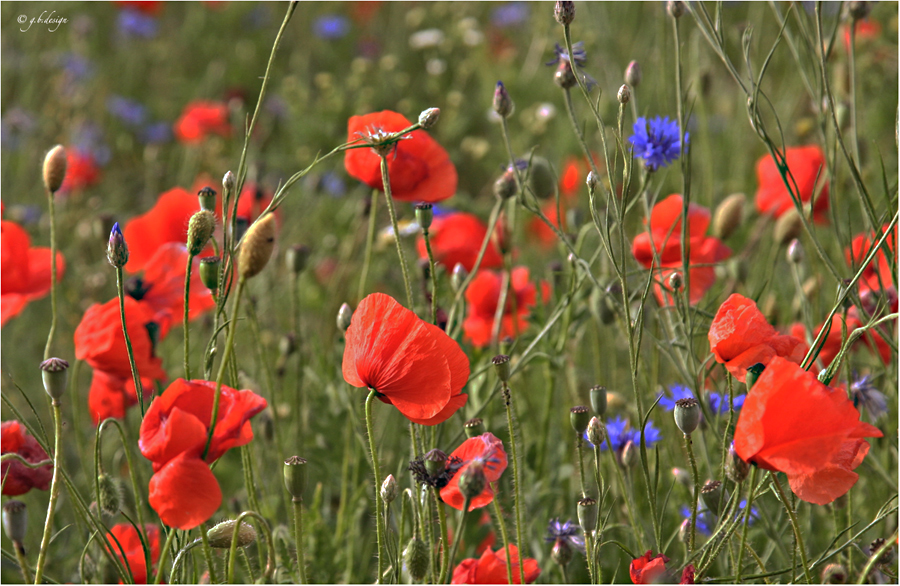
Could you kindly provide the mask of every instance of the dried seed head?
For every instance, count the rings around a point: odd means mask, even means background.
[[[43,180],[45,187],[50,193],[54,193],[58,191],[62,185],[65,179],[67,166],[67,156],[65,148],[61,145],[56,145],[49,151],[45,157],[43,165]]]
[[[720,203],[715,212],[712,223],[714,236],[722,240],[727,239],[742,224],[743,220],[744,211],[746,204],[746,196],[742,193],[736,193],[728,196]]]
[[[207,533],[209,544],[212,548],[221,549],[230,549],[234,534],[234,530],[237,520],[226,520],[209,529]],[[237,547],[246,547],[252,544],[258,538],[255,529],[248,523],[241,521],[236,538]]]
[[[424,455],[423,459],[426,472],[431,476],[435,476],[444,471],[448,457],[446,453],[438,449],[433,449]]]
[[[63,395],[66,389],[68,362],[62,359],[53,357],[43,361],[40,365],[42,372],[42,378],[45,390],[54,401],[58,401]]]
[[[574,1],[568,0],[557,0],[554,7],[554,17],[558,23],[564,26],[571,24],[573,22],[575,15],[575,6]]]
[[[256,276],[266,265],[274,248],[276,225],[274,214],[268,214],[250,227],[245,236],[239,252],[238,261],[238,271],[240,279],[247,279]]]
[[[640,65],[637,61],[632,60],[625,69],[624,79],[626,84],[633,88],[637,88],[642,80],[642,71]]]
[[[202,209],[194,214],[189,220],[187,236],[187,248],[190,255],[195,256],[201,252],[215,231],[216,221],[214,213],[206,209]]]

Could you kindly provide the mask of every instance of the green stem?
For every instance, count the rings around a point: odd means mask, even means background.
[[[800,554],[802,566],[807,583],[813,583],[809,569],[807,557],[803,540],[798,521],[795,513],[789,503],[775,472],[770,472],[770,477],[788,514]],[[749,504],[747,508],[749,511]]]
[[[384,558],[383,552],[384,544],[384,531],[381,514],[382,504],[380,493],[381,480],[380,479],[380,470],[374,438],[374,430],[372,420],[372,405],[377,393],[375,389],[372,389],[367,397],[365,405],[365,415],[368,439],[372,460],[374,479],[374,488],[376,505],[375,510],[378,560],[376,584],[382,582]]]
[[[445,508],[439,499],[439,490],[435,488],[432,492],[435,506],[437,509],[439,518],[441,545],[441,562],[438,583],[443,584],[447,578],[452,559],[447,555],[448,531]]]
[[[860,160],[857,117],[856,67],[855,60],[855,46],[857,23],[857,19],[852,19],[850,27],[850,37],[848,58],[849,64],[850,88],[850,115],[852,128],[851,133],[851,145],[856,163],[859,166]]]
[[[51,324],[43,356],[45,361],[50,358],[50,352],[57,325],[57,255],[55,206],[54,193],[47,191],[50,219],[50,238],[51,270]]]
[[[514,481],[514,501],[516,521],[516,539],[519,550],[518,561],[520,579],[524,579],[525,575],[523,565],[524,552],[523,550],[522,523],[521,506],[520,485],[519,464],[517,456],[516,441],[513,420],[513,411],[511,394],[508,386],[504,381],[503,386],[503,392],[506,408],[507,420],[509,431],[512,460]]]
[[[429,271],[432,285],[431,296],[431,307],[432,323],[437,325],[437,316],[436,312],[437,308],[437,277],[435,271],[435,263],[430,241],[428,229],[423,229],[423,236],[426,247],[427,254],[429,262]]]
[[[495,516],[497,518],[497,522],[500,528],[503,545],[506,555],[506,565],[508,581],[508,584],[513,584],[512,570],[507,527],[498,502],[497,493],[496,482],[491,485],[495,495],[495,497],[492,502],[493,504]]]
[[[592,154],[586,142],[580,127],[579,127],[575,113],[570,90],[569,88],[564,88],[564,93],[566,109],[571,123],[583,152],[587,158],[593,171],[598,173]],[[557,221],[561,223],[559,216]]]
[[[594,584],[598,583],[594,576],[593,562],[593,540],[589,531],[584,531],[585,547],[585,558],[586,564],[589,574],[590,583]]]
[[[376,215],[378,196],[378,190],[373,189],[369,213],[369,220],[365,251],[364,256],[364,263],[361,272],[357,295],[357,301],[362,300],[365,290],[365,286],[371,262],[376,230]]]
[[[156,585],[161,584],[162,576],[162,571],[176,533],[177,531],[173,528],[169,528],[167,537],[164,546],[161,551],[157,567],[157,573],[152,584]],[[172,582],[172,578],[170,576],[170,582]]]
[[[300,573],[300,584],[307,584],[308,582],[306,574],[305,563],[303,551],[303,523],[302,500],[294,498],[292,502],[294,513],[295,522],[294,526],[297,561]]]
[[[449,566],[452,566],[455,560],[456,554],[464,532],[465,522],[469,511],[468,511],[471,499],[469,497],[465,497],[463,507],[460,513],[455,539],[449,555],[447,559],[449,560]],[[443,584],[447,578],[442,571],[440,583]]]
[[[749,481],[750,490],[747,499],[746,506],[744,510],[744,516],[740,544],[735,571],[735,582],[740,584],[742,577],[742,566],[748,530],[751,514],[753,499],[755,495],[755,487],[759,468],[753,465]]]
[[[18,563],[24,580],[23,583],[28,584],[32,582],[30,570],[25,553],[24,547],[21,542],[17,541],[13,543],[16,557]]]
[[[699,495],[701,489],[698,471],[695,458],[692,447],[692,439],[690,434],[684,434],[685,445],[691,467],[693,487],[693,494],[691,504],[690,533],[687,556],[690,557],[694,550],[695,543],[696,525],[697,512]]]
[[[386,156],[380,155],[380,165],[383,184],[392,227],[402,271],[409,310],[413,310],[413,297],[408,270],[399,230],[391,192],[390,181],[387,161]]]
[[[130,366],[137,396],[139,400],[142,419],[145,412],[142,385],[141,380],[135,363],[133,350],[126,322],[123,271],[122,267],[116,267],[117,289],[119,302],[121,322]]]
[[[183,323],[184,345],[184,372],[185,380],[191,380],[189,353],[190,349],[190,337],[188,321],[189,321],[189,301],[190,283],[192,270],[192,266],[194,255],[189,254],[188,256],[185,274],[184,293]]]
[[[60,402],[54,398],[52,402],[54,421],[54,450],[53,455],[54,467],[50,491],[50,495],[41,544],[35,570],[34,584],[42,583],[44,566],[46,562],[53,525],[53,519],[59,494],[59,480],[62,462],[61,451],[62,415]]]
[[[258,498],[256,494],[256,486],[253,468],[253,459],[251,454],[249,445],[244,445],[239,448],[241,456],[244,481],[248,495],[248,502],[251,509],[255,511],[261,510]]]
[[[101,467],[100,463],[101,445],[100,439],[103,430],[107,424],[115,425],[123,445],[123,448],[130,476],[134,498],[134,505],[140,531],[144,531],[144,522],[142,510],[142,502],[137,475],[131,456],[130,443],[126,441],[126,436],[119,421],[113,418],[108,418],[101,422],[97,429],[95,452],[95,479],[99,476]],[[96,501],[100,503],[99,494],[99,484],[97,487]]]
[[[208,536],[208,531],[205,525],[201,524],[198,528],[200,533],[204,554],[206,558],[208,567],[210,584],[218,584],[219,582],[216,570],[215,569],[214,559]]]
[[[582,498],[587,498],[586,482],[584,462],[583,445],[584,441],[580,434],[576,439],[576,445],[578,457],[581,487]]]

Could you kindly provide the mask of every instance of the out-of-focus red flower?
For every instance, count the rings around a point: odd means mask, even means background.
[[[47,490],[52,479],[53,471],[52,464],[35,468],[29,468],[16,460],[10,460],[2,463],[0,467],[0,478],[3,482],[2,495],[15,496],[27,493],[32,488]],[[0,425],[0,454],[16,453],[29,462],[35,463],[47,460],[48,456],[38,443],[17,420],[3,421]]]
[[[351,2],[351,16],[356,23],[362,25],[369,25],[371,21],[376,15],[380,9],[383,2],[380,0],[374,0],[370,1],[357,1]]]
[[[891,260],[896,266],[897,260],[897,247],[898,229],[895,225],[894,233],[887,237],[884,244],[888,249],[888,253],[885,253],[884,247],[878,250],[872,262],[863,269],[863,273],[859,283],[861,291],[869,290],[879,291],[894,284],[894,274],[891,268]],[[862,264],[870,253],[873,247],[887,230],[888,225],[884,224],[880,233],[869,234],[865,233],[857,235],[853,238],[851,245],[845,252],[848,264],[855,270]]]
[[[132,376],[125,378],[114,375],[102,370],[94,370],[90,387],[88,401],[89,411],[95,425],[108,418],[125,419],[127,409],[138,403],[138,399]],[[145,402],[151,397],[155,379],[142,377],[142,388]]]
[[[129,259],[125,267],[125,271],[134,272],[142,270],[162,245],[171,242],[186,244],[188,222],[193,214],[200,210],[198,197],[177,186],[162,194],[152,209],[143,214],[132,219],[126,223],[123,232],[129,251]],[[200,255],[212,254],[212,247]]]
[[[506,548],[501,548],[496,552],[488,548],[479,559],[470,558],[462,560],[453,572],[451,584],[507,584],[507,563]],[[524,584],[532,583],[537,579],[541,572],[536,560],[526,557],[522,562],[525,578]],[[514,584],[523,584],[522,576],[519,570],[519,551],[515,544],[509,544],[508,546]]]
[[[856,38],[857,42],[868,42],[878,38],[880,36],[882,28],[880,22],[873,20],[867,19],[856,21]],[[843,26],[844,47],[848,54],[850,50],[851,36],[851,30],[852,23],[848,23]]]
[[[206,444],[212,412],[216,385],[211,381],[177,379],[151,404],[141,424],[139,446],[143,455],[152,462],[155,474],[151,477],[149,503],[167,525],[185,530],[196,527],[210,518],[221,504],[221,489],[208,466],[231,448],[245,445],[253,439],[253,432],[249,420],[267,406],[266,400],[249,390],[236,390],[222,385],[216,425],[206,458],[201,459]]]
[[[831,326],[826,335],[818,354],[818,359],[823,367],[827,367],[839,354],[843,341],[843,322],[840,315],[833,315],[831,322]],[[875,348],[884,363],[888,364],[891,359],[891,349],[878,330],[874,328],[869,330],[869,336],[863,335],[860,339],[865,346],[871,347],[871,339],[875,344]],[[853,331],[863,326],[861,322],[853,310],[847,317],[846,321],[847,337],[851,335]],[[806,329],[802,324],[796,323],[791,326],[791,334],[800,339],[805,339]],[[813,342],[825,326],[824,322],[816,328],[813,334],[809,339]]]
[[[683,570],[681,578],[678,584],[695,584],[695,569],[692,564],[688,564]]]
[[[666,571],[666,563],[670,560],[667,556],[660,554],[653,556],[650,549],[644,555],[633,560],[630,566],[629,571],[631,579],[634,584],[652,584],[656,583],[665,577]]]
[[[145,291],[140,299],[151,308],[154,313],[159,314],[169,313],[176,322],[180,322],[184,311],[184,282],[188,253],[186,246],[180,243],[170,242],[161,246],[146,265],[140,287]],[[209,291],[203,283],[199,273],[199,255],[192,259],[192,270],[189,297],[189,319],[193,320],[216,305]]]
[[[649,219],[649,232],[638,234],[633,241],[632,252],[637,261],[646,268],[661,267],[659,280],[655,285],[654,292],[661,305],[672,305],[671,295],[659,283],[666,283],[671,274],[683,268],[681,234],[681,218],[683,210],[682,195],[674,194],[654,206]],[[709,209],[691,203],[688,208],[688,231],[690,248],[689,279],[690,293],[689,297],[692,304],[698,302],[716,280],[714,266],[695,266],[715,263],[730,257],[732,251],[715,237],[705,235],[711,219]],[[658,262],[654,262],[654,250],[658,257]]]
[[[110,532],[115,539],[110,539],[111,549],[123,564],[127,560],[127,567],[131,571],[134,584],[147,584],[148,576],[145,553],[141,539],[135,527],[129,523],[121,523],[111,527]],[[143,531],[150,553],[151,564],[155,565],[159,558],[160,552],[160,532],[158,526],[151,524],[144,524]]]
[[[231,131],[228,108],[226,103],[200,100],[191,102],[186,106],[181,115],[174,124],[174,132],[176,137],[180,142],[188,144],[196,144],[202,142],[209,134],[215,134],[225,137],[230,136]]]
[[[59,192],[63,194],[81,190],[94,185],[100,181],[101,175],[100,169],[93,155],[88,152],[79,150],[74,148],[66,148],[67,156],[67,165],[65,178],[60,188]]]
[[[160,0],[115,0],[115,4],[122,8],[130,8],[135,9],[147,15],[155,15],[160,13],[164,7],[164,3]]]
[[[477,216],[462,212],[455,212],[434,219],[429,231],[429,237],[435,263],[441,263],[451,272],[458,262],[471,272],[475,264],[479,252],[487,233],[487,227]],[[502,266],[503,260],[492,239],[485,251],[480,268],[497,268]],[[424,237],[420,236],[417,245],[420,258],[428,259]]]
[[[817,186],[822,186],[813,207],[813,218],[818,224],[827,221],[825,213],[829,207],[829,195],[826,174],[825,157],[820,147],[815,145],[801,147],[789,148],[785,150],[786,163],[796,184],[800,199],[804,203],[808,203],[817,190]],[[774,160],[771,155],[765,155],[758,160],[756,167],[758,186],[756,194],[756,205],[760,213],[771,215],[777,218],[795,206]]]
[[[484,347],[490,344],[495,315],[500,296],[502,284],[502,275],[493,271],[479,271],[466,290],[465,296],[469,306],[469,312],[463,324],[465,336],[475,346]],[[528,267],[514,267],[511,276],[511,285],[503,315],[500,333],[501,338],[507,336],[516,337],[527,328],[529,309],[534,306],[537,300],[537,288],[530,280]],[[541,291],[543,300],[549,298],[549,285],[545,282],[541,282]]]
[[[808,349],[804,341],[789,335],[781,335],[766,320],[753,301],[739,294],[732,294],[720,307],[710,326],[708,335],[711,351],[719,363],[723,364],[737,380],[744,383],[747,368],[758,363],[767,364],[776,356],[780,356],[799,364],[803,359]]]
[[[794,493],[802,500],[819,505],[827,504],[846,493],[859,479],[853,470],[860,465],[870,447],[864,437],[882,437],[882,432],[872,425],[860,421],[859,413],[844,392],[830,388],[819,382],[814,375],[795,364],[776,356],[771,360],[745,399],[735,431],[734,446],[739,457],[763,469],[784,472]]]
[[[493,501],[494,493],[489,483],[497,481],[507,467],[508,461],[502,442],[490,432],[468,439],[452,452],[450,458],[458,458],[462,460],[462,465],[447,485],[440,492],[442,500],[448,505],[458,510],[463,509],[465,498],[459,487],[459,480],[466,469],[473,464],[483,467],[486,482],[483,491],[477,496],[471,499],[469,510],[486,506]]]
[[[488,527],[491,523],[491,518],[487,511],[483,509],[478,525],[484,535],[484,537],[475,549],[475,553],[480,555],[490,548],[493,548],[496,544],[497,539],[494,531]],[[448,542],[453,544],[454,536],[452,528],[448,528]],[[464,550],[466,546],[466,541],[464,535],[460,541],[460,549]]]
[[[422,320],[391,297],[381,293],[374,293],[363,299],[353,314],[351,324],[347,331],[342,370],[345,381],[352,385],[376,390],[381,401],[395,406],[406,417],[417,424],[432,425],[443,422],[466,403],[468,396],[461,392],[469,377],[469,360],[456,342],[439,328]]]
[[[447,199],[455,194],[458,179],[456,170],[446,151],[425,130],[419,130],[407,135],[409,138],[399,141],[387,157],[392,195],[395,200],[435,203]],[[410,122],[401,114],[386,110],[362,116],[352,116],[348,122],[348,142],[378,131],[389,133],[400,131],[410,126]],[[345,167],[348,174],[375,189],[384,190],[380,168],[380,157],[370,148],[359,148],[345,151]]]
[[[534,217],[529,220],[528,227],[529,231],[543,247],[547,248],[552,246],[559,240],[557,235],[540,217]],[[565,200],[561,199],[559,203],[559,215],[563,219],[560,221],[557,212],[557,206],[555,200],[551,199],[542,205],[542,212],[551,224],[555,226],[563,232],[567,230],[566,215],[568,206]]]
[[[45,296],[51,289],[51,250],[46,247],[31,247],[29,234],[21,227],[12,221],[2,220],[0,226],[1,241],[0,252],[2,259],[0,263],[0,326],[4,325],[8,320],[20,313],[29,302]],[[57,281],[61,280],[65,271],[65,262],[62,253],[57,250]]]

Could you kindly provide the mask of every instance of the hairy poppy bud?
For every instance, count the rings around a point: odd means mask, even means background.
[[[625,83],[631,87],[634,88],[638,87],[642,79],[642,71],[640,65],[637,61],[632,60],[626,68],[624,76]]]
[[[216,202],[216,191],[208,186],[206,186],[199,190],[197,195],[202,212],[203,211],[215,212]]]
[[[440,115],[440,108],[428,108],[420,113],[418,120],[419,125],[424,129],[431,129],[437,122]]]
[[[549,198],[554,195],[556,187],[556,180],[549,163],[544,157],[533,157],[530,166],[528,178],[528,185],[536,197],[543,199]]]
[[[396,480],[393,474],[389,474],[383,482],[380,490],[380,494],[383,501],[388,504],[394,501],[399,494],[399,488]]]
[[[577,504],[577,515],[579,523],[583,530],[589,533],[593,531],[596,527],[598,514],[598,508],[596,499],[586,497],[579,500]]]
[[[742,224],[743,220],[744,211],[746,204],[746,196],[742,193],[735,193],[726,197],[717,207],[712,221],[713,235],[718,238],[723,240],[728,238]]]
[[[201,279],[205,286],[213,292],[217,291],[218,286],[220,263],[220,258],[217,256],[208,256],[200,259],[199,271]]]
[[[514,110],[514,104],[509,95],[502,81],[498,81],[496,86],[492,104],[495,112],[503,118],[508,118]]]
[[[784,246],[793,239],[799,237],[803,230],[803,226],[802,219],[798,211],[794,207],[790,208],[776,220],[774,230],[774,237],[775,241]]]
[[[128,262],[129,254],[128,248],[122,232],[117,222],[116,222],[111,230],[108,243],[107,256],[109,263],[116,268],[121,268]]]
[[[199,254],[203,249],[215,230],[216,222],[214,212],[204,209],[195,213],[189,220],[187,236],[187,248],[190,255],[195,256]]]
[[[628,85],[623,84],[619,89],[617,94],[617,98],[620,104],[625,105],[630,101],[631,95],[631,91]]]
[[[216,525],[207,531],[207,535],[210,547],[218,549],[230,549],[234,534],[234,530],[237,520],[226,520]],[[241,521],[240,525],[237,531],[236,541],[237,547],[246,547],[252,544],[257,538],[256,530],[248,523]]]
[[[510,375],[510,368],[509,364],[510,360],[510,356],[501,354],[492,358],[492,363],[501,382],[506,383],[508,382]]]
[[[99,495],[99,509],[106,515],[111,517],[116,515],[121,510],[122,496],[122,488],[120,483],[114,478],[102,472],[96,479]]]
[[[426,203],[420,203],[415,206],[415,212],[416,220],[418,224],[424,232],[428,231],[432,223],[433,217],[433,208],[432,204]]]
[[[584,433],[588,426],[590,419],[590,415],[587,406],[577,406],[570,409],[570,422],[573,428],[578,433],[579,437]]]
[[[603,427],[598,417],[592,417],[587,427],[587,436],[589,441],[595,446],[600,446],[603,440]]]
[[[54,193],[58,191],[62,185],[65,179],[67,167],[67,154],[65,148],[61,145],[56,145],[49,151],[45,157],[43,165],[43,180],[45,187],[50,193]]]
[[[447,454],[438,449],[433,449],[424,455],[423,459],[426,472],[431,476],[435,476],[443,472],[446,468]]]
[[[690,435],[696,430],[699,425],[701,417],[701,412],[698,401],[694,398],[686,398],[675,401],[674,416],[676,424],[683,434]]]
[[[64,394],[66,387],[68,362],[62,359],[53,357],[43,361],[40,365],[42,372],[42,378],[45,390],[54,401],[58,401]]]
[[[464,430],[467,438],[471,438],[476,437],[485,433],[485,427],[482,418],[474,418],[467,421],[464,425]]]
[[[336,320],[339,329],[344,332],[350,327],[353,313],[351,308],[348,303],[343,303],[339,309]]]
[[[250,227],[241,246],[238,258],[238,272],[241,279],[251,278],[259,273],[266,265],[274,248],[276,224],[274,214],[268,214]]]
[[[286,489],[291,494],[293,502],[301,502],[307,483],[307,472],[306,468],[307,460],[298,456],[293,456],[284,461],[284,466],[283,470]]]
[[[725,463],[725,474],[728,479],[738,484],[744,481],[749,474],[750,468],[749,463],[745,461],[738,456],[734,446],[734,442],[732,442],[726,454]]]
[[[568,0],[557,0],[554,7],[554,17],[558,23],[564,26],[571,24],[573,22],[575,14],[575,6],[574,1]]]
[[[295,275],[299,274],[305,269],[310,253],[309,247],[301,244],[295,244],[286,250],[285,261],[288,268]]]
[[[596,385],[590,389],[589,393],[590,395],[590,401],[592,408],[597,415],[601,416],[605,414],[607,407],[607,390],[604,386]]]
[[[27,508],[24,502],[16,500],[10,500],[3,504],[2,511],[2,523],[6,536],[14,543],[19,544],[23,542],[26,536],[27,528]]]
[[[701,488],[700,497],[707,508],[717,516],[719,515],[719,502],[723,489],[721,481],[714,480],[710,480]],[[725,497],[727,501],[727,494]]]
[[[428,570],[430,563],[430,558],[427,545],[418,536],[414,536],[409,542],[403,553],[405,564],[409,573],[413,580],[417,582],[422,580],[425,576]]]

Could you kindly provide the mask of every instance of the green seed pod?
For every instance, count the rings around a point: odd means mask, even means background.
[[[97,482],[99,495],[99,507],[103,514],[111,517],[116,515],[121,510],[122,496],[121,486],[117,480],[105,473],[101,473],[97,478]]]
[[[426,203],[420,203],[415,206],[415,214],[417,223],[424,232],[428,232],[433,220],[433,208],[432,204]]]
[[[570,409],[570,422],[573,428],[580,437],[587,429],[590,418],[590,414],[586,406],[577,406]]]
[[[226,520],[216,525],[207,531],[210,547],[218,549],[230,549],[237,520]],[[242,548],[251,545],[257,538],[256,530],[248,523],[241,521],[237,534],[236,540],[237,546]]]
[[[461,492],[466,499],[473,499],[480,495],[484,489],[487,483],[482,462],[476,460],[469,464],[462,472],[459,481],[459,487]]]
[[[53,357],[43,361],[40,365],[42,372],[42,378],[45,390],[54,402],[58,402],[61,398],[66,390],[68,362],[62,359]]]
[[[674,411],[674,417],[676,424],[683,434],[688,435],[693,433],[699,425],[702,416],[698,401],[692,397],[690,398],[680,399],[676,401]]]
[[[427,545],[418,536],[414,536],[409,542],[403,553],[404,557],[404,561],[411,578],[417,582],[422,580],[425,576],[430,565],[430,558]]]
[[[734,447],[733,441],[726,454],[725,463],[725,474],[728,479],[738,484],[744,481],[749,474],[750,469],[750,465],[738,456]]]
[[[510,375],[510,365],[509,367],[510,356],[501,354],[496,356],[492,360],[492,364],[494,365],[497,375],[501,382],[508,383]]]
[[[707,508],[717,516],[719,515],[719,504],[720,498],[724,489],[721,481],[714,480],[710,480],[701,488],[700,497]],[[725,499],[727,502],[727,493]]]
[[[591,497],[586,497],[579,500],[577,504],[577,516],[582,529],[587,532],[593,532],[597,524],[598,510],[597,501]]]
[[[482,418],[474,418],[467,421],[464,425],[464,430],[467,437],[468,438],[476,437],[482,435],[486,431]]]
[[[590,396],[590,401],[593,411],[599,416],[603,416],[607,409],[607,390],[604,386],[598,385],[591,388],[589,392]]]
[[[220,257],[216,256],[208,256],[200,259],[199,270],[200,276],[203,283],[209,290],[214,292],[218,290],[218,285],[220,265]]]
[[[528,174],[528,185],[536,197],[540,199],[544,199],[552,197],[555,193],[557,182],[550,165],[548,161],[542,157],[533,157]]]
[[[215,212],[216,204],[216,191],[208,186],[206,186],[199,190],[197,195],[202,212],[203,211]]]
[[[187,248],[190,255],[195,256],[201,252],[215,231],[216,221],[214,212],[204,209],[195,213],[189,220],[187,240]]]
[[[45,157],[43,165],[43,181],[46,189],[51,193],[57,192],[63,184],[66,175],[67,165],[67,154],[65,148],[61,145],[56,145],[49,151]]]
[[[302,502],[302,497],[307,484],[307,472],[306,468],[307,460],[298,456],[293,456],[284,461],[284,469],[283,467],[285,486],[287,490],[291,495],[294,502]]]
[[[3,504],[2,511],[2,522],[5,533],[10,540],[15,543],[22,543],[26,537],[27,529],[27,508],[24,502],[16,500],[10,500]]]
[[[309,247],[301,244],[297,244],[290,247],[286,252],[285,259],[287,267],[293,274],[298,275],[305,269],[310,253]]]
[[[340,308],[337,315],[337,325],[340,330],[344,332],[350,327],[352,318],[352,310],[348,303],[343,303]]]
[[[748,393],[764,370],[765,366],[761,363],[756,364],[747,368],[747,373],[745,378],[745,382]]]
[[[434,449],[426,453],[423,458],[425,469],[430,476],[436,476],[444,471],[448,457],[446,453],[438,449]]]

